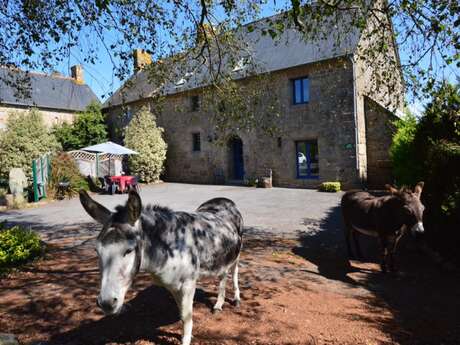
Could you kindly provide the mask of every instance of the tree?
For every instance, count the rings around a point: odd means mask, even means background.
[[[393,173],[399,185],[410,185],[418,181],[419,173],[418,175],[419,169],[417,158],[415,154],[416,149],[414,145],[414,141],[418,126],[417,119],[407,108],[405,111],[404,117],[399,119],[394,122],[396,130],[392,140],[392,144],[390,148],[390,157],[392,161]]]
[[[53,128],[53,132],[65,151],[76,150],[88,146],[100,143],[108,140],[107,126],[103,114],[102,115],[100,104],[93,102],[87,106],[84,112],[79,113],[72,124],[64,123]]]
[[[11,168],[22,168],[29,179],[32,175],[31,168],[32,160],[46,153],[56,151],[61,148],[58,142],[45,125],[41,113],[36,109],[31,109],[30,111],[9,113],[6,125],[6,130],[0,134],[0,177],[7,179]]]
[[[145,48],[154,54],[155,59],[165,61],[174,56],[173,60],[194,61],[207,66],[212,78],[219,80],[222,64],[232,60],[237,61],[239,53],[245,49],[235,33],[244,25],[267,13],[272,8],[286,11],[282,16],[268,19],[265,25],[247,25],[248,30],[259,30],[261,34],[275,39],[289,27],[294,27],[310,39],[325,39],[329,33],[321,24],[327,21],[333,24],[344,20],[343,13],[352,12],[348,19],[352,26],[347,30],[364,30],[371,21],[373,25],[365,34],[373,37],[372,42],[362,55],[372,64],[376,52],[389,53],[394,40],[404,52],[402,64],[407,85],[415,92],[420,91],[420,85],[430,85],[429,80],[439,80],[446,76],[441,72],[458,74],[460,63],[460,6],[457,0],[320,0],[316,1],[300,0],[270,1],[262,0],[199,0],[170,1],[132,0],[121,1],[109,0],[72,1],[54,0],[0,1],[0,64],[31,69],[42,69],[50,71],[61,61],[66,61],[71,54],[82,56],[82,63],[92,64],[97,60],[101,50],[105,50],[110,57],[116,76],[124,81],[131,72],[129,62],[133,48]],[[172,69],[163,67],[152,73],[152,78],[162,78],[161,73]],[[381,79],[388,77],[382,72]]]
[[[460,86],[447,83],[443,83],[434,89],[431,96],[432,100],[426,107],[419,122],[412,116],[397,122],[398,129],[394,138],[391,150],[395,176],[398,184],[412,185],[421,180],[425,181],[425,186],[422,198],[426,208],[424,215],[424,223],[428,225],[428,242],[437,247],[447,255],[458,256],[458,249],[456,244],[460,239],[460,234],[457,230],[460,219],[460,176],[458,172],[460,161]]]
[[[164,163],[166,156],[167,145],[163,139],[163,128],[157,127],[155,117],[145,106],[140,111],[135,114],[126,129],[125,136],[125,142],[126,146],[138,152],[138,155],[131,155],[129,159],[129,165],[131,172],[138,176],[143,181],[147,183],[153,182],[158,180],[163,170]]]

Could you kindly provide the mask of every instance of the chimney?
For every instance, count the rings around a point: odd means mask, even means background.
[[[71,76],[75,81],[78,84],[82,84],[86,83],[84,81],[83,69],[81,65],[75,65],[71,67]]]
[[[148,65],[152,62],[151,57],[151,55],[143,49],[136,49],[133,51],[134,63],[134,71],[137,72],[143,68],[147,65]]]

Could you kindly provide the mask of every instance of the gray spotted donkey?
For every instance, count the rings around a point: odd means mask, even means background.
[[[97,299],[97,305],[107,314],[116,314],[121,311],[125,295],[137,273],[142,270],[151,273],[155,284],[162,286],[171,292],[179,308],[183,325],[182,345],[191,344],[193,322],[192,318],[193,302],[197,280],[202,276],[216,276],[220,278],[218,297],[214,308],[215,312],[221,310],[225,299],[225,288],[228,271],[233,268],[234,302],[238,306],[240,302],[240,293],[238,285],[238,264],[242,243],[242,233],[243,223],[241,214],[231,200],[223,198],[215,198],[204,203],[194,213],[178,212],[159,206],[148,206],[143,208],[140,197],[135,191],[131,191],[126,205],[117,207],[114,213],[94,201],[85,191],[80,191],[80,200],[84,208],[90,216],[103,225],[102,229],[97,238],[96,245],[101,275],[100,293]]]

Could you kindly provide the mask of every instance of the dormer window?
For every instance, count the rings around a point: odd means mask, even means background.
[[[232,71],[235,72],[240,71],[246,68],[247,67],[248,59],[246,58],[240,58],[235,65]]]
[[[193,76],[194,73],[192,72],[187,72],[184,77],[180,78],[175,84],[176,87],[180,87],[187,83],[191,76]]]
[[[175,84],[177,88],[178,87],[179,87],[185,84],[186,83],[186,79],[184,78],[179,79]]]

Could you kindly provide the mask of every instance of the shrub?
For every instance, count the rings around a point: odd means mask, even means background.
[[[40,240],[37,234],[20,226],[15,226],[11,228],[7,229],[4,224],[0,224],[0,272],[6,269],[26,262],[40,255],[42,249]]]
[[[67,197],[72,197],[76,195],[80,189],[88,190],[89,188],[86,178],[80,174],[78,167],[72,156],[64,152],[60,152],[52,158],[51,165],[51,171],[48,189],[48,196],[52,198]],[[61,182],[69,182],[69,188],[65,189],[64,195],[60,195],[59,184]]]
[[[99,103],[92,102],[85,110],[85,111],[78,114],[75,120],[72,124],[64,123],[53,128],[53,132],[59,142],[65,151],[76,150],[88,146],[104,142],[108,140],[107,127]]]
[[[399,185],[413,185],[420,179],[419,166],[416,157],[415,146],[413,145],[418,126],[416,117],[406,109],[404,117],[395,121],[394,123],[396,130],[390,149],[390,157],[392,161],[393,173]]]
[[[244,185],[249,187],[253,187],[257,186],[259,181],[258,178],[254,177],[247,177],[244,181]]]
[[[22,168],[28,178],[31,178],[32,170],[31,168],[32,160],[48,152],[53,152],[59,149],[59,144],[54,137],[49,131],[45,125],[41,114],[38,110],[34,109],[29,111],[9,113],[6,125],[6,130],[0,134],[0,176],[8,180],[8,175],[11,168]]]
[[[390,151],[397,184],[401,185],[405,184],[412,185],[421,180],[425,182],[425,186],[422,196],[426,209],[424,215],[424,221],[427,229],[426,238],[429,244],[439,250],[445,255],[460,258],[456,245],[460,239],[460,234],[457,230],[460,219],[460,175],[457,170],[460,165],[460,87],[444,83],[432,91],[432,100],[426,107],[422,116],[418,122],[414,118],[401,120]]]
[[[140,111],[135,114],[126,129],[125,136],[125,142],[126,146],[138,152],[138,154],[129,156],[129,165],[131,172],[139,177],[141,181],[148,183],[153,182],[158,180],[163,170],[166,154],[167,146],[162,136],[164,130],[160,127],[157,128],[155,116],[144,107]]]
[[[339,182],[324,182],[320,185],[319,189],[320,191],[325,192],[339,192],[341,189],[341,183]]]

